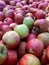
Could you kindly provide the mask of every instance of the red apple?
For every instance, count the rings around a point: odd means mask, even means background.
[[[25,0],[22,0],[21,3],[22,5],[26,5],[26,4]]]
[[[41,53],[42,54],[44,49],[44,45],[41,40],[37,39],[32,39],[28,41],[26,45],[27,52],[34,54],[39,57],[40,55],[41,57]]]
[[[44,32],[48,31],[48,25],[49,27],[48,23],[49,22],[44,19],[37,19],[34,24],[35,28],[38,27],[40,28],[40,32]]]
[[[21,42],[18,48],[18,54],[20,57],[24,55],[26,52],[26,42],[22,41],[24,42]]]
[[[41,60],[42,64],[44,64],[44,65],[48,63],[48,59],[46,55],[46,50],[44,50],[43,55],[42,53]]]
[[[2,25],[1,27],[1,31],[4,33],[11,30],[11,28],[7,25]]]
[[[21,9],[26,13],[28,13],[30,9],[28,5],[24,5]]]
[[[46,9],[47,5],[47,3],[45,3],[41,2],[40,4],[39,2],[38,8],[44,10]]]
[[[9,4],[12,6],[15,6],[16,4],[15,0],[11,0],[10,2],[9,0]]]
[[[17,52],[14,50],[8,50],[8,55],[7,59],[3,65],[15,65],[17,61]]]
[[[0,21],[3,21],[5,16],[3,12],[0,11]]]
[[[27,38],[27,42],[28,41],[32,39],[36,38],[36,35],[32,33],[30,33]]]
[[[16,15],[16,12],[14,16],[14,20],[17,24],[21,24],[23,21],[24,17],[22,13],[17,13]]]
[[[18,23],[12,23],[9,25],[12,30],[14,30],[14,29],[17,24]]]
[[[21,2],[17,2],[16,4],[16,8],[22,8],[23,4],[22,6]]]
[[[4,11],[3,10],[6,5],[6,3],[4,1],[0,0],[0,11]]]
[[[46,14],[46,12],[42,10],[38,10],[37,12],[36,10],[35,17],[36,19],[40,19],[45,18]]]
[[[3,43],[7,46],[5,47],[11,48],[15,48],[19,45],[20,41],[20,37],[17,32],[13,31],[9,31],[5,33],[2,38]]]
[[[4,24],[0,26],[0,39],[2,39],[3,34],[6,32],[11,30],[11,29],[8,25],[4,25]]]
[[[0,22],[0,26],[4,24],[1,20]]]
[[[13,18],[14,16],[14,10],[13,9],[9,9],[5,14],[5,17]]]
[[[35,56],[31,54],[25,54],[20,60],[20,64],[18,65],[40,65],[40,60]]]
[[[49,45],[46,50],[46,54],[48,59],[49,59]]]
[[[4,24],[8,25],[12,23],[13,23],[13,19],[12,19],[8,17],[4,19]]]

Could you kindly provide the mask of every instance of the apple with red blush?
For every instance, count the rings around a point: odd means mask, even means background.
[[[14,50],[12,50],[8,49],[7,52],[7,58],[3,65],[15,65],[17,61],[17,52]]]
[[[4,24],[7,25],[11,25],[9,24],[13,23],[13,19],[9,17],[8,17],[4,19]]]

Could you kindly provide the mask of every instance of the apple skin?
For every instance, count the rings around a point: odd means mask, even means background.
[[[5,17],[13,18],[14,16],[14,10],[13,9],[9,9],[5,14]]]
[[[29,17],[34,18],[34,17],[32,13],[28,13],[27,12],[26,17]]]
[[[37,19],[34,24],[35,27],[39,27],[40,28],[40,32],[44,32],[48,31],[48,25],[49,27],[47,20],[43,19]]]
[[[13,19],[12,19],[9,17],[8,17],[4,19],[4,24],[8,25],[12,23],[13,23]]]
[[[26,42],[22,41],[21,43],[20,41],[20,44],[18,48],[18,54],[21,58],[25,53],[26,55]]]
[[[32,39],[28,41],[26,45],[26,49],[28,53],[31,53],[37,56],[38,57],[40,57],[43,52],[44,48],[44,45],[41,40],[37,39]]]
[[[44,51],[41,57],[41,61],[43,65],[44,63],[44,65],[48,63],[48,59],[46,55],[46,49],[44,49]]]
[[[16,8],[15,10],[16,14],[18,13],[22,13],[25,17],[25,12],[20,8]]]
[[[39,59],[35,56],[31,54],[25,54],[20,60],[20,64],[18,65],[27,65],[25,64],[30,65],[40,65],[40,63]]]
[[[0,21],[3,21],[5,16],[3,12],[0,12]]]
[[[15,48],[19,45],[20,41],[20,37],[17,32],[13,31],[9,31],[7,32],[3,35],[2,40],[6,47],[9,48]]]
[[[28,5],[24,5],[21,9],[26,13],[28,13],[30,11],[30,7]]]
[[[42,10],[38,10],[35,14],[35,18],[38,19],[40,19],[45,18],[46,14],[46,12]]]
[[[21,2],[17,2],[16,4],[16,8],[22,8],[23,4],[22,6]]]
[[[9,25],[12,30],[14,30],[15,26],[19,25],[18,24],[13,22],[14,23],[12,23]]]
[[[6,3],[4,1],[0,0],[0,11],[3,11],[3,9],[6,5]]]
[[[27,27],[28,25],[29,30],[30,29],[32,28],[34,23],[34,19],[33,19],[30,17],[25,17],[23,21],[23,25],[24,23]]]
[[[36,35],[32,33],[30,33],[27,38],[27,42],[28,41],[32,39],[36,38]]]
[[[14,21],[18,24],[21,24],[23,21],[24,17],[22,13],[15,13],[14,17]]]
[[[11,30],[11,28],[7,25],[1,25],[1,31],[4,33]]]
[[[22,39],[27,37],[29,35],[29,31],[28,27],[24,24],[20,24],[20,25],[15,26],[14,31],[18,33],[20,35],[20,39],[21,37]]]
[[[11,0],[10,2],[9,0],[9,4],[12,6],[15,6],[16,4],[15,0]]]
[[[45,10],[47,6],[47,3],[45,3],[41,2],[40,4],[39,2],[38,9],[40,9]]]
[[[49,33],[47,32],[42,32],[44,33],[40,33],[37,38],[41,40],[43,43],[45,47],[49,46]]]
[[[46,50],[46,55],[49,60],[49,45]]]
[[[0,44],[0,65],[2,64],[6,61],[7,57],[7,49],[4,44],[3,45],[1,41]]]
[[[17,61],[17,52],[14,50],[9,50],[8,48],[8,54],[7,52],[8,56],[7,59],[4,63],[3,65],[15,65]]]
[[[8,31],[13,30],[7,25],[3,25],[5,24],[1,25],[0,26],[0,39],[2,39],[3,34],[7,32]]]
[[[23,0],[21,2],[22,5],[26,5],[26,2]]]

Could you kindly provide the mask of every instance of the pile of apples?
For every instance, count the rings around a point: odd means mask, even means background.
[[[0,65],[49,65],[49,0],[0,0]]]

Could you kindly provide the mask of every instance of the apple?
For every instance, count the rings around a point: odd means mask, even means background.
[[[2,38],[3,43],[5,44],[7,48],[15,48],[19,45],[20,41],[20,36],[18,35],[19,34],[14,31],[9,31],[5,33]]]
[[[30,17],[25,17],[23,21],[23,24],[27,25],[30,30],[32,28],[34,23],[34,19],[33,19]]]
[[[0,21],[3,21],[5,16],[4,17],[4,13],[0,11]]]
[[[46,12],[49,13],[49,4],[45,9]]]
[[[21,24],[23,21],[24,17],[22,13],[15,13],[14,17],[14,21],[18,24]]]
[[[6,61],[7,57],[7,49],[4,44],[3,45],[0,41],[0,65],[2,64]]]
[[[22,5],[26,5],[26,4],[25,0],[22,0],[21,3]]]
[[[40,33],[37,38],[41,40],[43,43],[45,47],[49,46],[49,33],[47,32],[42,32],[44,33]]]
[[[26,55],[26,42],[22,41],[21,43],[20,41],[20,44],[18,48],[18,54],[20,57],[24,55],[25,53]]]
[[[48,63],[48,59],[46,55],[46,49],[44,49],[44,51],[41,57],[41,60],[42,64],[47,64]]]
[[[43,52],[44,48],[44,45],[42,41],[38,39],[32,39],[28,41],[26,45],[26,49],[28,53],[31,53],[37,56],[38,57],[40,57]]]
[[[13,23],[15,22],[12,23],[9,25],[12,30],[14,30],[14,29],[17,24],[18,23]]]
[[[1,25],[1,31],[4,33],[11,30],[11,28],[7,25]]]
[[[29,54],[25,54],[20,60],[20,64],[18,65],[41,65],[40,61],[35,55]]]
[[[22,39],[27,37],[29,35],[29,31],[28,27],[24,24],[20,24],[20,25],[15,26],[14,31],[18,33]]]
[[[32,13],[28,13],[27,12],[26,17],[29,17],[34,18],[34,17]]]
[[[4,24],[9,25],[12,23],[13,23],[13,19],[9,17],[8,17],[4,19]]]
[[[8,50],[8,54],[7,52],[8,56],[7,54],[7,59],[4,63],[3,65],[15,65],[17,61],[17,52],[14,50]]]
[[[5,14],[5,17],[13,18],[14,16],[14,10],[13,9],[9,9]]]
[[[49,60],[49,45],[46,49],[46,55]]]
[[[0,11],[4,11],[3,10],[6,5],[6,3],[4,1],[0,0]]]
[[[28,5],[24,5],[21,9],[26,13],[28,13],[30,11],[30,7]]]
[[[0,22],[0,26],[4,24],[1,20]]]
[[[11,28],[7,25],[6,25],[2,24],[4,25],[0,25],[0,39],[2,39],[3,34],[6,32],[11,30]]]
[[[40,19],[45,18],[46,14],[46,12],[42,10],[37,10],[35,14],[35,18],[38,19]]]
[[[40,28],[40,32],[44,32],[48,31],[48,25],[49,27],[47,20],[43,19],[37,19],[34,24],[35,28],[38,27]]]
[[[12,6],[15,6],[16,4],[15,0],[11,0],[10,2],[9,0],[9,4]]]
[[[27,38],[27,42],[28,41],[32,39],[36,38],[36,35],[32,33],[30,33]]]
[[[25,12],[20,8],[16,8],[15,11],[17,13],[22,13],[25,17]]]
[[[23,4],[22,6],[21,2],[17,2],[16,4],[16,8],[22,8]]]
[[[40,4],[39,2],[38,9],[40,9],[45,10],[47,6],[47,3],[41,2]]]
[[[35,13],[39,10],[36,8],[30,7],[30,11],[35,17]]]

